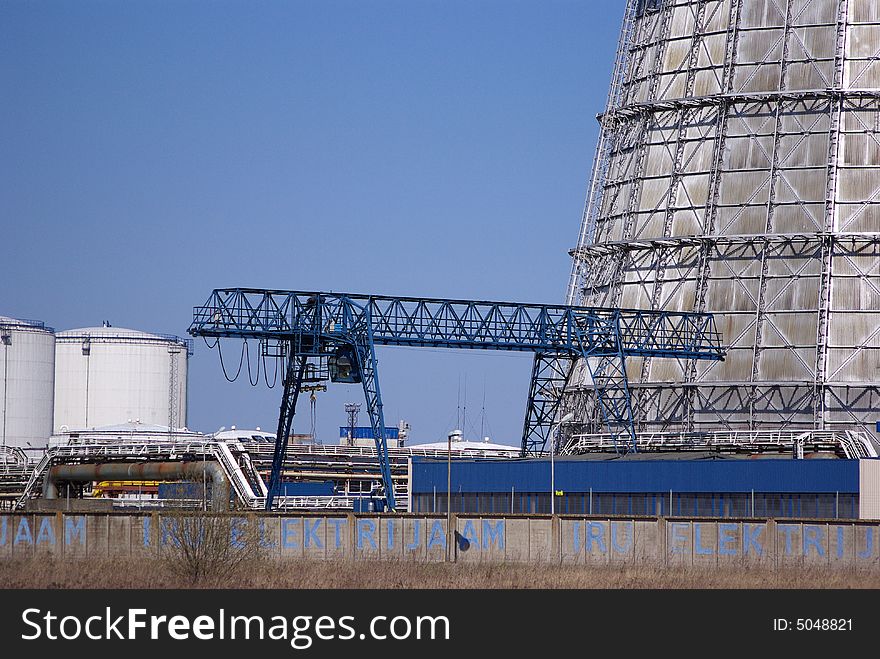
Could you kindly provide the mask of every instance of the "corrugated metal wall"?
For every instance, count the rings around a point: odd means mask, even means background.
[[[771,493],[858,493],[860,482],[859,460],[694,460],[690,461],[658,460],[649,461],[560,459],[555,462],[556,488],[568,492],[615,492],[650,493],[674,491],[699,493],[708,492],[743,493],[753,491]],[[528,460],[453,460],[452,465],[452,491],[468,493],[509,492],[513,488],[518,492],[550,492],[550,461],[542,459]],[[447,461],[413,458],[411,489],[413,493],[447,492]]]
[[[372,427],[356,426],[353,430],[353,439],[375,439]],[[399,439],[399,428],[393,427],[385,427],[386,439]],[[339,429],[339,437],[342,439],[347,438],[350,428],[346,426],[341,426]]]

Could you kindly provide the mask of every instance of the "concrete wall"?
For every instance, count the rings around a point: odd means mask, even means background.
[[[859,460],[860,483],[859,492],[859,519],[880,519],[880,460]]]
[[[577,517],[573,516],[461,516],[452,517],[455,533],[451,556],[458,562],[534,562],[576,564],[612,564],[752,566],[880,566],[880,523],[859,522],[775,520],[723,520]],[[252,515],[231,518],[230,543],[258,542],[266,552],[277,557],[328,560],[367,560],[442,561],[446,559],[447,525],[445,516],[339,514],[290,516]],[[123,556],[155,557],[175,539],[170,527],[176,520],[156,514],[37,513],[0,515],[0,559],[39,555],[78,558]]]

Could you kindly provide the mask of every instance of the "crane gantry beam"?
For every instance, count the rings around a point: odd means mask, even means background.
[[[635,432],[625,366],[626,357],[641,356],[721,360],[725,354],[711,314],[597,308],[519,303],[239,288],[215,289],[205,304],[195,308],[190,334],[204,337],[257,339],[267,346],[276,346],[286,359],[284,390],[266,508],[270,509],[278,490],[286,446],[298,394],[306,377],[309,359],[329,358],[350,366],[353,377],[346,371],[339,380],[362,383],[373,430],[389,509],[395,507],[387,450],[383,410],[375,354],[376,345],[532,352],[535,357],[522,441],[523,455],[543,451],[558,411],[561,394],[572,375],[576,361],[583,358],[593,380],[597,404],[612,436],[625,434],[635,451]]]

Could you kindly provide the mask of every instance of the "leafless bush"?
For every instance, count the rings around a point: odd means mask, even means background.
[[[160,524],[161,563],[168,572],[191,586],[221,586],[224,580],[235,580],[246,566],[253,566],[261,561],[263,553],[255,526],[246,519],[223,515],[209,515],[182,511],[162,515]]]

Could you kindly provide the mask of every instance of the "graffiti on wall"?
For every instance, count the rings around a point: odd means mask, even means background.
[[[453,535],[447,538],[445,519],[414,517],[359,517],[350,515],[318,517],[233,517],[229,529],[229,542],[236,547],[250,541],[281,555],[389,554],[427,556],[445,553],[447,542],[452,542],[457,555],[483,555],[492,560],[528,560],[633,559],[665,556],[664,560],[722,560],[736,558],[754,562],[769,558],[795,558],[824,561],[876,562],[880,557],[880,527],[875,525],[795,522],[643,520],[607,520],[562,518],[553,524],[546,518],[458,518]],[[129,516],[57,514],[53,515],[0,515],[0,556],[29,549],[86,549],[89,544],[119,551],[136,550],[149,552],[175,541],[174,525],[178,520],[157,515]]]

